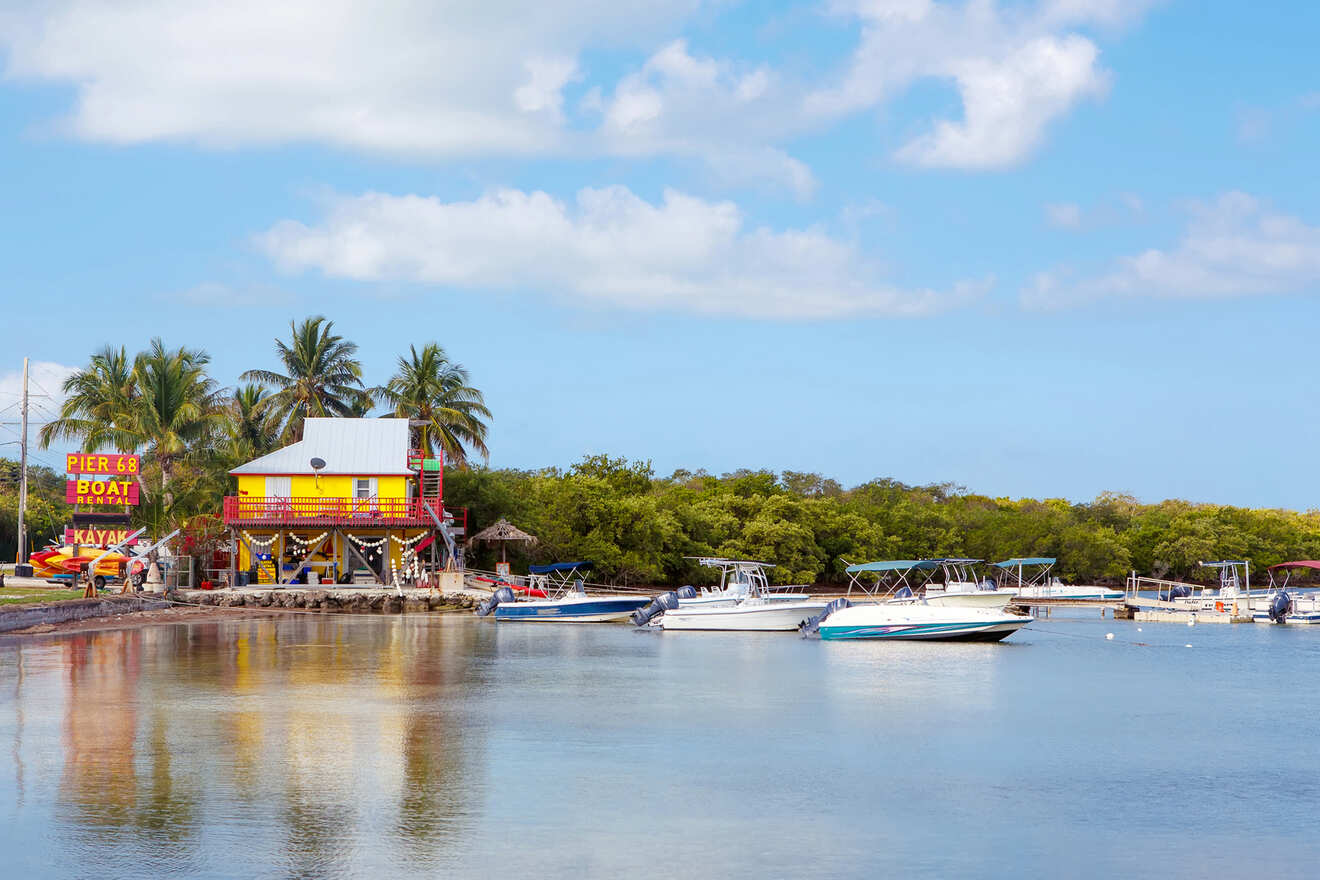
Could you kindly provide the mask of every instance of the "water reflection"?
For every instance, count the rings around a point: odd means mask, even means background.
[[[467,689],[480,686],[481,671],[472,664],[474,628],[446,626],[436,619],[348,620],[309,616],[292,620],[249,620],[77,634],[45,641],[11,642],[0,650],[0,667],[16,710],[9,724],[15,756],[10,785],[18,795],[26,754],[59,755],[58,781],[49,793],[59,833],[73,839],[64,854],[71,866],[94,850],[100,863],[184,874],[197,866],[206,847],[205,830],[242,824],[255,842],[268,843],[263,868],[274,858],[281,873],[309,876],[337,875],[380,845],[375,837],[388,836],[402,846],[401,859],[436,863],[452,854],[480,809],[481,785],[473,781],[484,748],[480,737],[467,741],[456,712]],[[43,710],[60,713],[59,734],[35,743],[18,720]]]

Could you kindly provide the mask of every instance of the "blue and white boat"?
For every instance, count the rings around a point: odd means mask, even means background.
[[[477,613],[481,617],[492,613],[497,621],[599,623],[626,620],[633,612],[651,602],[650,597],[642,595],[630,596],[587,593],[584,580],[578,572],[591,567],[591,562],[563,562],[529,567],[529,582],[523,597],[518,597],[511,586],[501,586],[493,595],[478,606]]]
[[[846,569],[850,579],[847,596],[830,602],[822,612],[802,625],[803,634],[817,634],[824,640],[871,639],[949,641],[1000,641],[1030,622],[1030,618],[1006,612],[998,607],[931,603],[914,592],[906,576],[917,570],[929,571],[940,563],[933,560],[889,560],[852,565]],[[873,574],[876,580],[869,587],[862,577]],[[864,598],[853,601],[855,587]]]
[[[1056,558],[1044,557],[1021,557],[994,563],[994,567],[1000,569],[999,590],[1010,590],[1016,597],[1036,599],[1095,600],[1115,601],[1124,599],[1124,591],[1098,586],[1070,585],[1062,582],[1059,578],[1050,576],[1050,570],[1056,562]]]

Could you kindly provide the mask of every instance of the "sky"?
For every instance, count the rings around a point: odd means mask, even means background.
[[[60,381],[106,342],[141,350],[152,337],[209,351],[216,380],[231,387],[246,368],[274,367],[273,342],[295,320],[322,313],[358,345],[369,384],[383,383],[408,345],[435,341],[468,370],[492,409],[491,466],[561,468],[595,452],[653,461],[655,469],[815,471],[850,485],[885,476],[910,483],[953,482],[992,496],[1090,498],[1107,491],[1235,505],[1317,509],[1315,332],[1320,329],[1320,67],[1313,61],[1320,6],[1299,2],[1085,0],[562,1],[552,5],[336,0],[196,2],[189,0],[7,0],[0,12],[0,455],[15,455],[15,394],[23,356],[34,359],[34,420],[58,409]]]

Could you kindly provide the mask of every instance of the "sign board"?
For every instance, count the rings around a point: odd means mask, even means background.
[[[66,473],[72,475],[109,476],[138,476],[140,463],[139,456],[134,454],[108,454],[70,453],[66,456]]]
[[[137,482],[106,480],[89,480],[80,479],[66,481],[66,502],[71,504],[101,505],[105,504],[134,505],[139,504],[139,486]]]
[[[126,528],[103,529],[99,528],[65,528],[64,535],[64,544],[69,545],[106,546],[116,544],[125,544],[132,545],[138,543],[138,538],[128,539],[134,530]]]
[[[130,514],[123,507],[117,510],[88,512],[73,511],[70,515],[74,529],[87,528],[103,529],[119,527],[127,527],[131,522]]]
[[[508,578],[511,574],[511,565],[507,562],[496,562],[496,574],[503,578]]]

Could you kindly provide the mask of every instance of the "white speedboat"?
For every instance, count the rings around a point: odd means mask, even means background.
[[[1320,560],[1301,560],[1276,564],[1269,567],[1270,577],[1269,590],[1265,596],[1254,596],[1250,598],[1253,621],[1260,623],[1272,623],[1292,625],[1320,625],[1320,594],[1316,594],[1314,586],[1308,590],[1288,589],[1288,583],[1293,571],[1320,570]],[[1276,583],[1275,575],[1279,571],[1283,572],[1283,581]]]
[[[996,609],[948,605],[933,605],[918,601],[889,602],[853,604],[835,609],[816,625],[820,638],[827,640],[866,639],[968,641],[1000,641],[1026,625],[1031,619]]]
[[[1000,641],[1030,622],[1030,618],[991,607],[933,603],[914,594],[906,579],[913,570],[930,568],[931,560],[896,560],[866,563],[847,567],[850,579],[848,596],[831,602],[821,614],[804,624],[802,631],[829,640],[872,639],[962,641]],[[860,578],[868,573],[877,576],[874,585],[868,587]],[[855,586],[867,598],[856,602],[851,599]]]
[[[634,624],[655,626],[665,630],[738,631],[794,631],[808,618],[821,612],[828,603],[800,593],[775,593],[769,584],[765,571],[774,566],[765,563],[701,557],[701,564],[721,568],[720,589],[703,596],[690,586],[660,596],[633,615]]]
[[[767,632],[796,630],[807,620],[822,611],[827,605],[826,600],[785,601],[753,595],[732,604],[693,606],[681,605],[676,609],[664,611],[657,624],[664,630],[743,631],[758,631]]]
[[[928,604],[962,607],[993,608],[1003,609],[1017,592],[1010,588],[1001,588],[989,579],[977,580],[973,567],[983,560],[960,558],[943,558],[925,561],[933,564],[942,571],[944,578],[943,583],[927,583],[924,594]]]
[[[583,579],[577,575],[578,570],[590,567],[590,562],[570,562],[530,567],[529,585],[523,590],[524,597],[518,597],[511,586],[502,586],[478,607],[477,614],[482,617],[492,613],[497,621],[599,623],[622,621],[652,600],[646,596],[627,596],[600,594],[587,594]]]
[[[1045,557],[1010,558],[993,564],[1001,571],[999,587],[1012,589],[1016,596],[1027,599],[1063,599],[1116,601],[1124,598],[1124,592],[1099,586],[1067,585],[1058,578],[1049,576],[1049,571],[1057,559]],[[1027,569],[1038,569],[1028,576]]]
[[[758,592],[765,600],[773,602],[801,602],[811,599],[808,594],[797,591],[797,587],[786,587],[776,588],[769,585],[767,572],[773,565],[761,562],[707,557],[684,557],[694,560],[703,566],[721,569],[719,582],[715,585],[697,590],[686,590],[680,597],[680,606],[685,607],[732,605]]]

